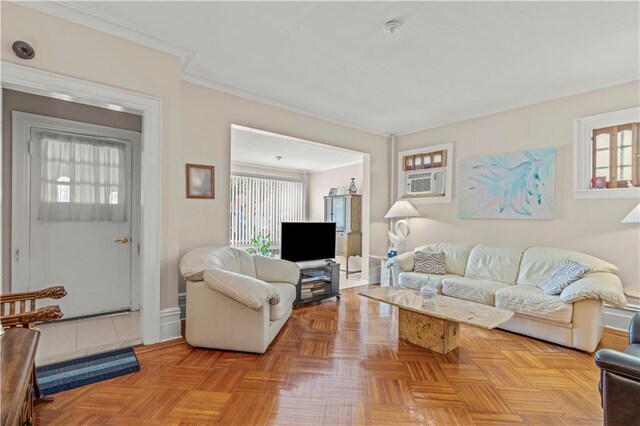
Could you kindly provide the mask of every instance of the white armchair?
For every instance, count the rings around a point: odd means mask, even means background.
[[[180,272],[187,281],[186,332],[186,340],[191,346],[259,353],[264,353],[291,314],[296,295],[296,285],[299,279],[299,269],[296,263],[249,254],[245,251],[229,247],[212,246],[192,250],[183,257],[180,264]]]

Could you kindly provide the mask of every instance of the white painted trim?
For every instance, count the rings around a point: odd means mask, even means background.
[[[627,109],[578,118],[574,120],[573,145],[573,198],[578,199],[638,199],[640,195],[640,188],[590,189],[592,161],[591,149],[593,129],[601,128],[640,121],[640,106]]]
[[[179,47],[165,41],[153,35],[148,31],[141,28],[88,8],[77,2],[48,2],[50,1],[36,2],[29,1],[18,3],[22,6],[102,32],[175,56],[183,59],[193,52],[185,48]]]
[[[142,213],[141,288],[141,336],[144,344],[158,343],[160,336],[160,281],[161,257],[160,253],[161,217],[161,202],[162,188],[158,184],[162,176],[162,99],[118,88],[78,79],[2,61],[1,87],[50,97],[52,93],[61,93],[67,95],[75,102],[104,107],[110,104],[117,104],[142,116],[143,125],[142,144]]]
[[[181,329],[180,308],[177,306],[170,308],[164,309],[160,311],[160,342],[181,338]]]
[[[454,150],[454,143],[450,142],[441,144],[403,151],[397,153],[397,183],[397,199],[404,199],[409,201],[413,204],[423,205],[424,204],[447,204],[452,202],[453,174]],[[443,168],[438,168],[438,170],[444,169],[445,173],[445,196],[437,197],[426,197],[402,198],[405,193],[403,163],[403,156],[421,153],[439,151],[442,150],[447,150],[447,166]],[[434,169],[424,169],[425,172]]]
[[[348,163],[339,165],[331,166],[315,169],[309,170],[308,173],[313,173],[322,172],[330,170],[357,165],[361,165],[363,164],[363,160],[351,162]]]
[[[640,312],[640,306],[636,305],[628,304],[623,308],[619,308],[606,304],[604,305],[604,317],[605,327],[625,331],[629,329],[630,322],[635,313]]]

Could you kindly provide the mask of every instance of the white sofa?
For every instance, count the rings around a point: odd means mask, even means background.
[[[229,247],[210,246],[193,250],[184,255],[180,263],[180,271],[186,282],[186,340],[191,346],[258,353],[264,353],[290,316],[296,296],[296,287],[300,274],[298,266],[292,262],[255,255],[250,255],[246,251]]]
[[[419,288],[429,282],[440,294],[493,306],[515,312],[514,317],[499,328],[589,352],[594,351],[602,336],[604,320],[603,301],[615,306],[624,306],[626,302],[617,267],[605,261],[592,256],[569,250],[543,247],[518,248],[448,243],[440,243],[417,247],[414,251],[401,254],[388,261],[394,285]],[[564,289],[560,295],[549,295],[536,288],[539,282],[552,274],[565,258],[587,267],[589,271],[580,279]],[[446,275],[434,275],[414,272],[414,252],[419,250],[425,252],[445,252]]]

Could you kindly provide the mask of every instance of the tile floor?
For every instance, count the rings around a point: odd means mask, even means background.
[[[126,312],[111,315],[73,320],[63,321],[57,321],[36,326],[41,330],[41,336],[36,358],[36,365],[44,365],[130,346],[141,344],[140,331],[140,321],[139,312]]]

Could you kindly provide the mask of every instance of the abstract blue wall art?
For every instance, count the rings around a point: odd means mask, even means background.
[[[556,163],[557,152],[556,148],[539,149],[491,156],[477,157],[460,161],[459,176],[458,218],[525,219],[552,219],[554,206]]]

